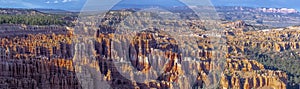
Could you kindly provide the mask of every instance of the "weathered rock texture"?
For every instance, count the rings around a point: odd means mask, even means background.
[[[0,38],[0,47],[1,51],[0,55],[0,88],[6,88],[13,89],[11,88],[19,89],[23,88],[30,89],[36,89],[40,88],[47,89],[77,89],[81,87],[77,80],[73,65],[72,57],[72,53],[71,34],[64,35],[48,34],[43,34],[31,35],[29,34],[25,36],[20,36],[6,37]]]
[[[226,88],[224,89],[231,88],[240,89],[240,88],[244,89],[259,88],[277,88],[282,89],[286,88],[287,78],[287,74],[281,71],[277,71],[265,70],[263,66],[259,63],[257,61],[245,59],[241,58],[243,59],[227,59],[226,66],[227,70],[226,68],[224,75],[223,74],[220,83],[221,88]]]
[[[162,31],[161,29],[151,28],[136,33],[128,34],[118,34],[113,32],[118,31],[112,26],[101,25],[93,34],[90,26],[83,30],[77,31],[87,34],[78,34],[82,36],[93,35],[92,39],[71,39],[78,36],[71,30],[62,34],[47,32],[43,34],[23,34],[19,36],[4,36],[0,38],[0,88],[52,88],[73,89],[82,88],[83,84],[87,88],[96,88],[93,86],[101,86],[96,81],[104,81],[112,88],[132,89],[137,88],[143,89],[156,88],[160,89],[175,88],[187,89],[194,88],[203,87],[216,84],[218,87],[226,89],[229,88],[242,89],[261,88],[268,88],[285,89],[287,81],[287,74],[281,71],[274,71],[265,69],[263,65],[252,59],[243,58],[244,53],[250,48],[254,48],[258,47],[266,51],[273,51],[278,52],[290,49],[299,49],[299,31],[297,27],[293,27],[281,30],[279,29],[258,31],[245,29],[248,25],[241,21],[224,25],[227,29],[220,35],[215,36],[204,30],[204,25],[197,26],[202,21],[177,21],[170,21],[165,25],[185,24],[180,27],[192,26],[193,34],[187,34],[186,30],[182,30],[172,31],[178,34],[166,34],[173,29],[167,28]],[[120,22],[124,16],[118,17],[107,15],[107,20],[103,21],[104,24],[114,23],[113,25]],[[226,43],[217,45],[219,39],[224,36],[227,39]],[[124,11],[120,13],[111,13],[114,15],[127,15],[132,12]],[[100,74],[85,74],[92,71],[100,72]],[[149,78],[148,80],[138,81],[143,78]],[[80,42],[83,44],[74,44]],[[91,79],[85,79],[86,76]],[[85,69],[89,67],[93,69]],[[137,21],[135,23],[141,23]]]

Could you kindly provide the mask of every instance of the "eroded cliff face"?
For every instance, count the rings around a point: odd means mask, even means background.
[[[287,74],[281,71],[276,71],[268,70],[264,69],[263,65],[254,60],[250,60],[243,58],[235,58],[233,59],[227,59],[226,64],[226,68],[227,68],[222,75],[220,82],[220,87],[224,89],[233,88],[237,89],[244,88],[242,89],[261,88],[275,88],[284,89],[286,88],[287,78]]]
[[[227,44],[232,46],[228,46],[228,51],[231,54],[235,55],[235,54],[247,52],[248,50],[252,48],[252,49],[256,48],[261,50],[263,52],[282,52],[288,50],[295,50],[299,49],[299,44],[300,46],[299,39],[299,30],[297,30],[297,27],[290,27],[286,28],[270,29],[269,29],[257,31],[251,31],[240,33],[241,34],[229,35],[227,37],[228,41]]]
[[[206,27],[199,21],[172,21],[166,22],[165,25],[172,25],[176,24],[183,28],[188,28],[192,30],[191,34],[184,34],[190,32],[185,30],[171,31],[175,29],[169,28],[164,29],[154,28],[149,28],[135,33],[127,34],[120,34],[116,32],[114,25],[120,22],[125,16],[118,17],[107,15],[108,21],[104,20],[103,24],[113,23],[113,26],[102,25],[94,32],[89,28],[79,31],[87,34],[73,34],[73,29],[63,34],[48,34],[48,32],[41,34],[32,34],[16,36],[5,36],[0,39],[0,58],[1,62],[0,67],[0,88],[75,88],[98,88],[102,86],[98,81],[103,81],[112,88],[118,88],[129,89],[138,88],[143,89],[156,88],[160,89],[175,88],[185,89],[196,88],[217,88],[217,87],[226,89],[231,88],[239,89],[240,88],[246,89],[257,88],[268,88],[285,89],[287,81],[287,74],[281,71],[266,70],[263,65],[252,59],[248,59],[244,57],[246,52],[251,48],[259,48],[263,51],[270,51],[279,52],[287,50],[294,50],[299,49],[299,28],[293,27],[282,29],[262,30],[258,31],[252,26],[240,21],[224,24],[225,30],[218,35],[210,34],[213,32],[205,31]],[[131,13],[125,11],[122,13],[109,13],[115,15],[127,15]],[[77,37],[80,36],[92,35],[92,37],[86,39]],[[141,23],[135,20],[132,25]],[[114,20],[112,23],[108,20]],[[168,32],[175,32],[174,34]]]
[[[226,46],[221,46],[221,50],[229,51],[224,55],[224,60],[225,66],[220,66],[220,64],[212,61],[216,60],[214,58],[216,52],[211,44],[211,40],[206,40],[213,37],[199,35],[198,41],[197,48],[190,51],[186,52],[177,49],[178,42],[174,40],[167,35],[160,34],[158,30],[150,31],[146,30],[136,34],[137,35],[127,38],[127,36],[114,35],[104,37],[104,34],[101,34],[102,39],[105,39],[106,43],[101,40],[99,43],[104,43],[99,50],[107,49],[111,45],[111,52],[102,52],[105,53],[110,53],[103,57],[113,56],[111,60],[124,61],[127,59],[123,55],[130,55],[127,61],[132,65],[125,65],[121,66],[122,71],[115,69],[103,69],[110,72],[105,73],[106,76],[109,76],[112,85],[115,85],[114,88],[125,86],[129,87],[130,85],[125,84],[130,84],[137,88],[190,88],[203,87],[206,85],[214,84],[218,84],[219,88],[225,88],[223,89],[232,88],[238,89],[241,88],[245,89],[258,88],[274,88],[285,89],[287,81],[287,74],[281,71],[277,71],[269,70],[265,69],[263,65],[254,60],[242,57],[242,54],[232,50],[226,47],[234,47],[239,44],[232,44],[231,45],[229,41]],[[135,82],[134,76],[137,76],[138,74],[135,74],[135,67],[139,71],[139,76],[143,74],[148,77],[155,78],[152,80],[148,80],[143,83]],[[215,69],[217,69],[213,67],[223,69],[219,67],[224,67],[222,73],[219,75],[210,72]],[[151,69],[155,69],[157,68],[162,68],[164,72],[160,75]],[[124,75],[121,75],[125,71],[130,71],[127,76],[124,80]],[[108,37],[115,38],[110,40],[113,43],[109,43]],[[123,83],[113,82],[119,80]],[[184,57],[181,55],[190,55]],[[127,49],[129,52],[123,51]],[[112,74],[119,74],[117,76]],[[226,35],[229,37],[232,35]],[[194,76],[191,78],[188,76]]]
[[[96,69],[101,72],[100,76],[101,80],[107,81],[109,85],[113,88],[158,88],[162,89],[167,88],[181,88],[202,87],[208,84],[218,83],[220,81],[219,87],[224,88],[243,88],[247,89],[256,88],[285,88],[287,76],[284,72],[278,71],[273,71],[264,69],[263,65],[253,60],[238,57],[237,53],[243,50],[235,51],[228,49],[230,53],[223,55],[228,59],[224,59],[225,63],[225,69],[220,78],[210,72],[216,64],[212,60],[215,52],[209,40],[204,40],[211,37],[199,36],[196,50],[185,52],[178,50],[178,43],[171,37],[158,30],[143,31],[139,33],[131,39],[127,39],[123,36],[119,36],[114,34],[99,34],[95,41],[94,47],[90,48],[95,50],[94,55],[97,61],[92,61],[87,58],[81,58],[82,61],[87,60],[86,64]],[[78,75],[76,77],[74,62],[74,45],[71,39],[74,35],[37,34],[39,35],[29,35],[26,37],[21,37],[1,38],[1,79],[1,87],[6,88],[40,88],[44,87],[53,88],[81,88],[82,82],[79,82]],[[147,80],[143,83],[135,81],[137,75],[146,75],[154,80]],[[127,61],[131,63],[130,65],[117,66],[113,61],[124,61],[126,55],[130,55]],[[124,76],[124,74],[129,73],[124,71],[132,71],[137,69],[137,72],[133,72],[128,76]],[[228,42],[229,47],[239,47],[238,44],[231,44]],[[154,69],[162,69],[162,73],[152,70]],[[194,57],[182,57],[182,55],[189,55]],[[188,78],[189,74],[195,77]],[[192,80],[193,85],[189,84]],[[12,86],[15,84],[19,84],[16,86]],[[208,77],[213,75],[213,78]]]
[[[72,57],[72,52],[71,35],[66,35],[44,34],[39,34],[35,35],[31,35],[11,37],[0,38],[1,42],[0,43],[1,54],[0,61],[0,87],[3,88],[18,88],[16,89],[23,88],[27,88],[31,89],[44,88],[49,89],[58,88],[62,89],[71,88],[79,88],[81,87],[77,80],[76,75],[74,71]]]
[[[182,71],[181,66],[179,63],[181,57],[177,49],[177,44],[174,39],[164,32],[157,29],[150,29],[152,30],[147,30],[136,34],[135,36],[129,37],[121,35],[111,34],[99,34],[95,42],[95,47],[97,55],[95,59],[99,60],[100,72],[104,75],[104,79],[110,84],[112,88],[143,88],[141,89],[155,88],[164,89],[170,87],[175,80],[176,82],[180,74],[182,76]],[[149,78],[144,80],[142,79]],[[142,80],[142,82],[138,80]]]

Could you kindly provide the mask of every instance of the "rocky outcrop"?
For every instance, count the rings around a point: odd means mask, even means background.
[[[81,87],[77,80],[73,65],[72,56],[72,47],[71,42],[70,35],[43,34],[37,35],[28,35],[24,37],[12,37],[0,38],[1,42],[0,43],[1,54],[0,63],[0,88],[28,88],[32,89],[45,88],[49,89],[58,88],[71,88],[76,89]]]
[[[230,36],[229,34],[227,37],[228,41],[227,44],[231,46],[228,47],[228,51],[236,54],[245,52],[250,48],[257,48],[263,51],[270,51],[281,52],[287,50],[295,50],[299,49],[300,42],[299,41],[299,30],[296,30],[287,28],[283,28],[281,29],[270,29],[259,31],[254,31],[244,32],[243,35]]]
[[[225,89],[232,88],[241,88],[245,89],[258,88],[277,88],[284,89],[286,88],[287,78],[287,74],[281,71],[277,71],[265,70],[263,66],[259,63],[253,60],[249,61],[247,60],[249,59],[227,59],[227,63],[226,68],[224,75],[223,74],[220,82],[221,88]],[[233,68],[232,65],[235,65]]]
[[[222,88],[242,88],[246,89],[257,88],[272,88],[285,89],[287,81],[287,74],[280,71],[274,71],[265,69],[263,65],[252,59],[248,59],[243,57],[250,48],[259,48],[263,51],[271,51],[280,52],[286,50],[290,50],[299,49],[299,30],[284,29],[264,30],[260,31],[250,30],[245,31],[248,25],[241,21],[225,24],[225,30],[223,35],[211,34],[203,29],[202,25],[196,26],[198,24],[192,24],[193,34],[185,34],[189,31],[183,30],[178,30],[174,31],[170,27],[163,31],[160,29],[151,28],[141,31],[133,33],[119,34],[114,25],[125,17],[115,17],[108,14],[107,18],[94,33],[90,32],[91,28],[78,31],[78,33],[84,33],[86,30],[87,34],[79,34],[82,38],[72,32],[67,32],[63,34],[49,34],[46,32],[43,34],[23,34],[20,36],[5,36],[0,38],[0,71],[0,88],[70,88],[74,89],[81,88],[86,84],[88,88],[96,88],[93,86],[99,86],[96,78],[107,83],[111,88],[121,88],[125,89],[140,88],[144,89],[153,88],[163,89],[176,87],[190,89],[188,88],[208,87],[214,84]],[[187,24],[182,21],[170,21],[165,25],[184,24],[179,26],[185,29],[192,23],[202,23],[199,21],[192,21]],[[120,13],[113,12],[109,14],[116,15],[129,14],[132,12],[124,11]],[[99,72],[99,74],[85,74],[89,72]],[[228,40],[223,43],[218,43],[225,39],[221,38],[224,37]],[[167,34],[167,30],[178,34]],[[91,34],[94,37],[83,38]],[[135,21],[131,25],[141,22]],[[115,20],[113,23],[109,20]],[[86,76],[91,79],[85,79]],[[92,69],[87,69],[88,66]],[[148,79],[142,80],[144,78]]]

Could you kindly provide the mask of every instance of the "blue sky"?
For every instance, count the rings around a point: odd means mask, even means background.
[[[79,11],[83,7],[87,0],[0,0],[0,7],[3,8],[44,8],[61,9],[66,10]],[[293,8],[298,9],[299,12],[300,10],[300,1],[298,0],[211,0],[212,4],[216,6],[239,6],[258,7],[272,7],[281,8],[279,7]],[[169,2],[173,0],[147,0],[148,1],[159,1],[168,2],[169,5],[171,3]],[[142,4],[140,5],[145,5],[150,3],[146,2],[141,1]],[[105,1],[109,3],[110,0],[107,0]],[[163,3],[161,2],[157,2],[161,4]],[[135,1],[133,0],[128,0],[131,1]],[[136,0],[139,1],[141,0]],[[102,0],[98,0],[100,1]]]

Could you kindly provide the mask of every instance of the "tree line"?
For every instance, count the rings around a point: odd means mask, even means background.
[[[66,26],[70,26],[74,25],[69,21],[67,20],[63,20],[63,16],[55,15],[32,15],[34,16],[30,15],[0,15],[0,24],[17,24],[34,25],[57,25]]]

